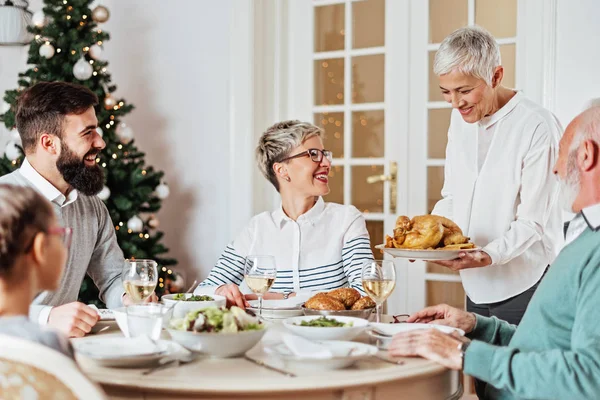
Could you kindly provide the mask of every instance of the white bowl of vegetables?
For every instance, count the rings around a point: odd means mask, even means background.
[[[208,295],[194,295],[191,293],[180,293],[176,294],[163,295],[161,299],[164,305],[174,307],[173,318],[184,318],[189,312],[210,307],[225,307],[226,303],[226,298],[223,296],[214,294]]]
[[[184,318],[171,320],[168,331],[173,340],[189,350],[220,358],[241,356],[257,344],[263,336],[267,327],[257,318],[246,313],[243,309],[234,306],[230,309],[213,307],[189,312]]]
[[[366,329],[369,323],[367,320],[355,317],[335,316],[322,316],[316,315],[314,316],[304,316],[289,318],[283,321],[284,326],[290,331],[295,334],[313,340],[352,340]]]

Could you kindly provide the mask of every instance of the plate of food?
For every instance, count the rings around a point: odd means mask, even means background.
[[[173,318],[183,318],[188,312],[210,307],[224,307],[226,304],[226,297],[224,296],[214,294],[208,295],[196,295],[189,293],[180,293],[176,294],[162,295],[161,300],[165,305],[174,307],[173,314]]]
[[[376,248],[395,257],[418,260],[452,260],[458,258],[458,253],[482,250],[471,242],[469,237],[464,236],[460,227],[448,218],[435,215],[422,215],[411,218],[404,216],[398,216],[392,236],[386,235],[384,244],[377,245]]]
[[[287,299],[271,300],[263,300],[262,309],[262,318],[273,321],[280,320],[296,316],[303,316],[302,305],[304,301],[295,297]],[[255,315],[259,315],[259,300],[252,300],[248,301],[249,305],[248,310],[252,311]]]
[[[320,292],[311,297],[304,304],[303,309],[304,315],[344,316],[368,319],[375,308],[376,304],[369,296],[363,296],[354,288],[345,287],[332,290],[328,292]]]
[[[368,327],[368,321],[362,318],[338,316],[327,317],[327,316],[314,315],[312,316],[303,316],[290,318],[283,321],[284,326],[290,331],[295,334],[313,340],[352,340]]]

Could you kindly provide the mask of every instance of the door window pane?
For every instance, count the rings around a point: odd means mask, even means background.
[[[329,177],[329,181],[330,193],[324,197],[324,201],[331,202],[340,204],[344,204],[344,167],[339,165],[335,166],[332,166],[330,172]]]
[[[465,309],[465,293],[461,282],[456,282],[426,281],[426,288],[427,296],[426,305],[430,306],[444,303],[460,309]]]
[[[433,209],[435,205],[441,198],[441,190],[443,186],[444,178],[444,167],[427,167],[427,202],[428,200],[427,209],[427,213],[430,214]]]
[[[384,68],[384,55],[380,54],[378,55],[360,56],[352,58],[352,102],[357,103],[384,102],[384,83],[385,79]]]
[[[345,4],[338,4],[336,5],[322,6],[314,8],[315,12],[314,17],[314,51],[317,52],[343,50],[345,45]]]
[[[352,187],[351,194],[352,204],[362,212],[367,212],[378,213],[383,212],[383,198],[384,182],[378,182],[371,184],[367,183],[367,177],[374,175],[380,175],[384,173],[384,167],[380,165],[375,165],[371,166],[352,166]]]
[[[475,0],[475,23],[480,26],[486,29],[496,38],[516,37],[517,15],[517,0]]]
[[[454,31],[468,24],[468,0],[429,0],[429,43],[440,43],[447,36]]]
[[[433,67],[436,51],[429,51],[429,62],[428,67],[429,81],[429,101],[445,101],[441,93],[439,85],[439,78],[433,71]]]
[[[338,58],[336,59],[316,60],[314,63],[314,82],[315,104],[318,105],[344,104],[344,58]]]
[[[509,88],[515,88],[516,86],[515,72],[516,66],[516,47],[513,43],[509,45],[504,45],[500,46],[501,58],[501,63],[504,68],[504,76],[502,81],[502,85]]]
[[[352,113],[352,123],[353,121],[352,134],[353,138],[352,145],[352,157],[384,157],[384,110],[377,110],[375,111],[360,111]]]
[[[384,243],[384,225],[383,221],[366,221],[367,230],[368,230],[370,237],[371,248],[374,256],[377,260],[383,259],[383,255],[380,250],[375,248],[376,245]]]
[[[353,33],[353,48],[362,48],[383,46],[385,43],[385,0],[366,0],[352,3]]]
[[[445,109],[432,109],[428,110],[428,158],[441,159],[445,158],[445,153],[447,142],[447,135],[450,123],[450,119],[452,110],[451,108]]]

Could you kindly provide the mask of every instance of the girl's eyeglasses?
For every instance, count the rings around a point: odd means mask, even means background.
[[[279,162],[282,162],[297,158],[309,156],[313,162],[320,163],[324,157],[330,162],[332,162],[332,151],[312,148],[300,153],[283,159]]]

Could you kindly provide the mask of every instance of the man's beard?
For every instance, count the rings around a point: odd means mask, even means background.
[[[573,213],[573,205],[578,196],[580,189],[580,172],[577,167],[576,162],[576,154],[569,155],[567,163],[567,172],[564,179],[559,177],[559,203],[563,210]]]
[[[100,192],[104,184],[104,179],[103,172],[99,165],[87,166],[85,164],[84,158],[91,154],[95,154],[99,151],[95,149],[90,150],[84,157],[80,158],[63,143],[61,143],[61,153],[56,164],[59,171],[67,183],[77,190],[85,195],[91,196]]]

